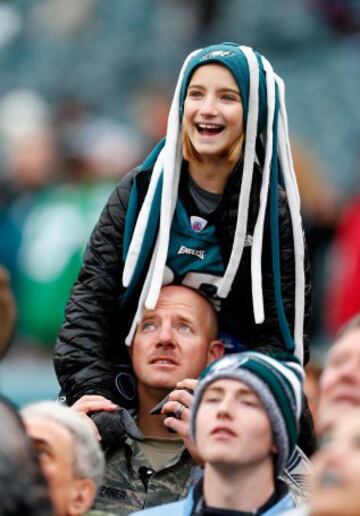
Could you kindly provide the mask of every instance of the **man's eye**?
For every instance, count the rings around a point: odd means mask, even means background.
[[[191,327],[187,324],[180,324],[178,328],[179,332],[187,334],[190,334],[191,332]]]
[[[154,329],[155,329],[155,324],[152,322],[144,322],[143,324],[142,322],[141,329],[144,331],[150,331]]]
[[[35,452],[37,456],[40,461],[44,461],[48,460],[50,456],[48,451],[42,448],[36,447],[35,448]]]

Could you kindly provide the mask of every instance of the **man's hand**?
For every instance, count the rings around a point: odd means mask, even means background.
[[[95,412],[104,411],[112,412],[116,411],[119,407],[110,400],[102,396],[98,395],[84,395],[70,407],[76,411],[88,420],[92,427],[97,439],[100,441],[101,437],[98,429],[96,425],[89,415]]]
[[[195,391],[197,380],[191,379],[186,379],[177,383],[176,387],[177,388],[170,393],[168,402],[164,404],[161,413],[165,415],[170,414],[176,414],[177,417],[169,416],[164,421],[164,425],[178,433],[183,440],[186,447],[193,458],[197,462],[201,465],[203,465],[203,461],[199,455],[196,447],[190,437],[190,410],[193,400],[193,394],[187,390]]]

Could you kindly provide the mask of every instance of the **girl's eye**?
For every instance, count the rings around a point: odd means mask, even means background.
[[[237,100],[235,96],[230,94],[224,94],[222,97],[223,100],[228,101],[235,101]]]
[[[221,98],[227,102],[239,102],[239,98],[235,95],[232,93],[224,93]]]
[[[188,97],[194,98],[201,97],[202,94],[200,90],[190,90],[188,93]]]

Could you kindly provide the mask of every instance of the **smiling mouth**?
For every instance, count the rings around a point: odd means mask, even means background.
[[[200,135],[211,136],[219,134],[223,131],[225,127],[217,124],[210,124],[198,123],[197,125],[196,123],[196,128]]]

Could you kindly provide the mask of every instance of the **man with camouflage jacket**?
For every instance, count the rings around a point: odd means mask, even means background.
[[[134,416],[102,396],[85,395],[72,406],[81,413],[90,414],[97,425],[102,428],[102,437],[107,463],[104,483],[98,491],[94,509],[113,512],[119,515],[127,515],[133,511],[184,498],[196,474],[196,467],[199,461],[189,436],[189,416],[193,390],[201,370],[209,363],[223,355],[223,343],[217,339],[217,321],[215,312],[209,302],[197,292],[187,287],[171,285],[163,287],[155,309],[144,311],[129,351],[137,385],[138,409]],[[150,411],[170,393],[169,398],[157,415],[151,415]]]

